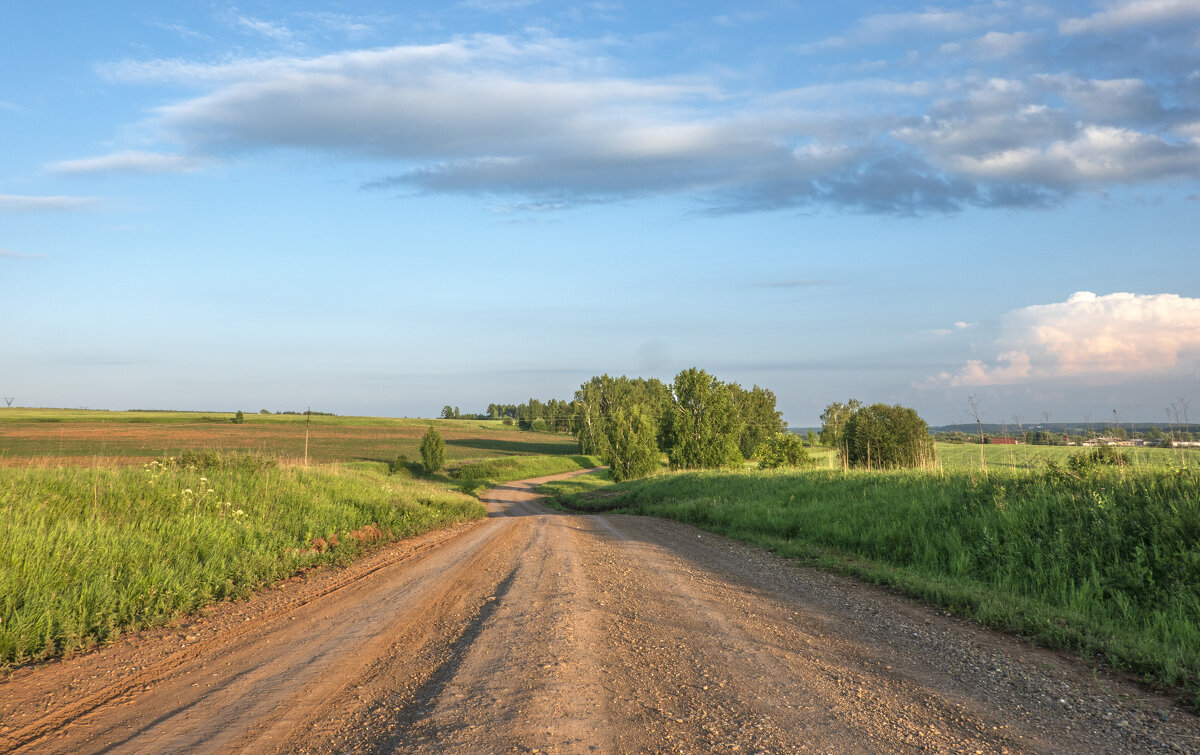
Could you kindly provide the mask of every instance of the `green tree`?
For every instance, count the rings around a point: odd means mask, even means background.
[[[657,426],[668,397],[668,390],[662,382],[656,379],[631,379],[625,376],[614,378],[606,374],[591,379],[580,387],[570,405],[572,409],[570,424],[576,437],[579,441],[582,453],[604,455],[608,437],[608,427],[617,411],[622,409],[628,414],[635,407],[640,408],[644,417],[653,425]]]
[[[644,477],[658,468],[661,456],[657,443],[657,429],[642,406],[635,406],[629,409],[617,408],[608,422],[605,435],[606,443],[603,455],[614,480],[619,481]]]
[[[913,409],[895,405],[875,404],[856,410],[846,421],[842,436],[842,453],[847,464],[854,467],[865,467],[869,469],[889,469],[927,466],[934,461],[934,445],[927,425]]]
[[[454,407],[447,405],[443,407],[439,418],[448,419],[454,419]]]
[[[820,442],[827,447],[836,448],[842,446],[842,432],[849,417],[861,408],[861,402],[856,399],[850,399],[847,403],[835,402],[829,404],[821,415],[822,427],[820,435]]]
[[[445,442],[441,435],[434,427],[430,425],[420,445],[420,451],[424,468],[429,473],[437,472],[445,466]]]
[[[764,441],[755,452],[755,457],[759,460],[759,469],[773,469],[781,467],[798,467],[809,466],[815,463],[806,451],[800,437],[790,432],[782,432],[774,435]]]
[[[807,433],[806,439],[808,447],[812,448],[818,444],[819,440],[817,435],[815,431],[810,428]]]
[[[713,468],[737,464],[744,460],[738,444],[745,424],[737,412],[729,386],[702,370],[692,367],[678,374],[671,386],[668,403],[662,416],[661,431],[662,446],[667,453],[671,467],[677,469],[700,468]]]
[[[750,391],[743,390],[737,383],[728,386],[737,413],[741,418],[743,425],[738,441],[739,449],[743,458],[751,458],[756,450],[766,439],[787,431],[786,423],[782,420],[782,412],[776,409],[776,398],[773,392],[755,385]]]
[[[236,414],[232,421],[232,422],[236,424],[240,424],[244,423],[244,415],[242,410],[237,410]]]

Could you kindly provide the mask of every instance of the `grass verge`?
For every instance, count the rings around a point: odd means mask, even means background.
[[[545,489],[556,504],[577,511],[616,511],[675,519],[831,570],[852,574],[1044,643],[1102,656],[1112,667],[1132,671],[1159,685],[1185,689],[1194,708],[1200,707],[1200,472],[1192,470],[1103,470],[1084,477],[1042,472],[943,473],[883,472],[703,472],[666,475],[581,493],[562,486]]]
[[[394,540],[486,515],[480,502],[442,485],[388,476],[386,464],[310,467],[277,467],[272,460],[213,454],[196,466],[166,460],[141,467],[0,468],[0,512],[6,524],[0,531],[0,669],[71,653],[131,631],[164,623],[213,602],[248,595],[251,591],[312,565],[346,560],[378,541]]]
[[[509,456],[463,465],[451,470],[451,478],[458,480],[462,492],[473,493],[509,481],[543,477],[601,466],[603,462],[597,457],[584,455],[564,456],[553,456],[538,455],[534,456]]]

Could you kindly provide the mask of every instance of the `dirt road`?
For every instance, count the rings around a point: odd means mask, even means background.
[[[247,602],[223,604],[188,623],[132,637],[99,652],[16,673],[0,686],[0,751],[37,752],[654,752],[1199,752],[1200,721],[1128,682],[1093,673],[1081,662],[1036,649],[858,583],[795,566],[741,545],[678,524],[642,518],[561,515],[539,506],[530,481],[502,486],[488,494],[489,519],[390,546],[344,570],[327,570],[290,581]]]

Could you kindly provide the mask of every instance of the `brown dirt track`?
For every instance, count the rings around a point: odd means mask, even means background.
[[[487,520],[397,543],[343,570],[316,571],[242,603],[225,603],[185,624],[132,637],[98,652],[14,673],[0,688],[0,750],[24,752],[683,752],[1200,752],[1200,721],[1126,681],[1094,673],[1081,661],[1042,651],[861,584],[804,568],[677,523],[643,518],[562,515],[539,506],[528,480],[491,491]]]

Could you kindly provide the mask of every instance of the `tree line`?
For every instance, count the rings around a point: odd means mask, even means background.
[[[754,458],[762,468],[811,464],[802,440],[788,431],[771,390],[755,385],[748,389],[736,383],[725,382],[694,366],[679,373],[668,383],[655,378],[597,375],[581,385],[571,401],[531,399],[523,404],[489,404],[486,417],[511,420],[524,429],[557,431],[575,435],[582,453],[603,457],[617,481],[644,476],[657,469],[664,454],[672,470],[733,467]],[[912,408],[879,404],[864,406],[859,400],[829,404],[822,415],[821,444],[836,449],[844,466],[877,469],[930,466],[934,460],[934,444],[927,425]],[[457,409],[447,406],[442,416],[461,417]],[[810,445],[819,438],[810,431]]]

